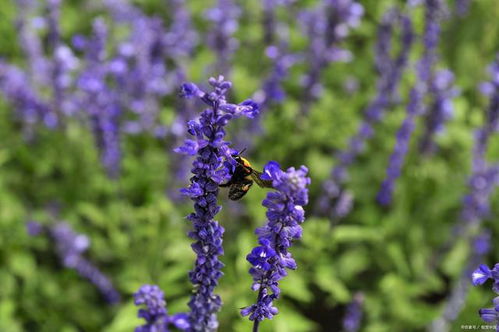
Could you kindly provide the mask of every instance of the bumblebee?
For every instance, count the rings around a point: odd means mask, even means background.
[[[233,155],[234,160],[238,163],[233,172],[230,179],[227,183],[221,184],[218,186],[223,187],[229,187],[228,198],[232,200],[238,200],[242,198],[249,190],[255,181],[260,188],[272,188],[272,181],[268,180],[264,180],[261,178],[262,172],[253,169],[249,161],[238,154]]]

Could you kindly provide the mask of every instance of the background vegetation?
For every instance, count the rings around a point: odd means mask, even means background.
[[[443,22],[438,67],[446,66],[453,71],[462,94],[454,99],[454,114],[437,140],[440,149],[431,157],[422,156],[416,147],[425,121],[419,119],[402,175],[397,182],[393,204],[383,209],[375,201],[395,140],[395,133],[403,118],[410,84],[416,79],[412,71],[403,76],[399,101],[376,128],[375,135],[351,169],[347,188],[356,196],[351,214],[333,225],[328,218],[313,216],[312,209],[336,161],[335,152],[344,148],[361,120],[363,109],[374,96],[376,73],[373,66],[376,29],[385,10],[401,1],[362,0],[365,11],[359,28],[352,30],[342,46],[353,53],[353,61],[332,63],[320,73],[325,89],[306,117],[298,117],[302,88],[299,82],[307,63],[295,65],[284,83],[287,95],[283,103],[266,108],[262,120],[264,131],[254,137],[254,147],[247,157],[259,169],[268,160],[277,160],[283,167],[307,165],[312,179],[308,217],[304,225],[303,239],[291,249],[299,267],[282,281],[282,297],[278,302],[279,316],[261,325],[261,331],[340,331],[346,306],[357,291],[365,295],[362,331],[421,331],[442,314],[443,303],[464,270],[470,249],[466,241],[459,239],[434,270],[429,265],[435,253],[451,236],[450,230],[459,218],[472,162],[473,131],[483,124],[488,100],[477,91],[477,84],[490,78],[485,70],[499,49],[499,8],[495,0],[473,1],[466,16],[451,15]],[[69,118],[64,129],[48,129],[38,124],[34,138],[27,140],[16,117],[16,107],[1,97],[0,110],[0,331],[105,331],[110,332],[129,331],[140,324],[131,295],[144,283],[158,284],[165,292],[169,312],[186,311],[191,288],[186,275],[195,260],[186,234],[190,225],[184,217],[193,209],[189,201],[174,202],[166,194],[173,184],[172,164],[176,162],[172,142],[146,134],[122,136],[123,155],[122,174],[117,180],[108,178],[100,162],[92,133],[82,118]],[[254,302],[256,294],[250,290],[251,279],[245,258],[256,242],[254,229],[265,222],[265,210],[260,204],[267,192],[255,187],[241,202],[229,202],[222,190],[219,220],[224,227],[225,273],[217,290],[225,303],[219,315],[221,331],[250,331],[251,322],[239,315],[239,308]],[[37,220],[46,226],[63,219],[92,240],[87,256],[109,276],[122,295],[122,302],[110,307],[91,284],[59,263],[51,238],[27,235],[26,221]],[[232,59],[233,100],[238,102],[254,94],[272,65],[263,54],[261,7],[258,1],[239,1],[242,11],[235,37],[241,42]],[[112,25],[111,16],[94,1],[72,1],[62,3],[61,27],[63,39],[69,43],[74,33],[90,34],[92,20],[99,15]],[[202,40],[188,66],[188,81],[206,82],[216,55],[204,44],[204,34],[212,28],[203,13],[213,2],[197,1],[186,2]],[[3,1],[0,11],[0,55],[5,61],[26,67],[15,26],[16,8],[14,0]],[[482,324],[476,310],[488,306],[494,295],[487,288],[471,288],[451,329],[458,331],[462,324]],[[290,26],[290,49],[299,51],[308,43],[291,13],[280,7],[277,17]],[[150,15],[158,15],[167,23],[173,18],[165,1],[145,0],[133,2]],[[484,224],[496,239],[499,235],[499,195],[491,197],[491,214]],[[175,94],[162,98],[160,121],[167,126],[175,116]],[[487,157],[491,162],[499,160],[499,136],[492,137]],[[423,9],[417,6],[411,11],[418,34],[423,30]],[[498,247],[494,246],[483,262],[489,265],[499,261]],[[358,90],[350,94],[343,85],[351,78],[358,79]],[[412,62],[422,53],[419,42],[411,54]],[[313,1],[298,1],[299,9],[317,4]],[[229,140],[237,136],[236,131],[229,133]]]

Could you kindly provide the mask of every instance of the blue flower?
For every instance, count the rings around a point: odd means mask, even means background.
[[[246,258],[255,268],[260,269],[267,271],[271,268],[269,261],[273,259],[276,255],[275,250],[270,247],[268,241],[264,241],[265,245],[260,246],[254,248],[250,254],[248,254]]]
[[[472,273],[472,282],[474,286],[481,285],[486,282],[489,278],[492,278],[492,274],[490,269],[486,265],[482,264]]]
[[[411,20],[396,9],[390,9],[383,16],[382,22],[378,27],[378,34],[375,49],[375,56],[376,68],[378,73],[376,94],[364,111],[364,117],[356,132],[349,140],[348,147],[337,154],[338,164],[331,170],[331,179],[324,183],[321,195],[314,208],[316,213],[333,217],[343,217],[348,213],[354,197],[344,189],[344,184],[348,178],[348,168],[355,160],[359,154],[363,151],[366,141],[374,135],[374,125],[383,119],[385,113],[397,96],[401,78],[406,68],[410,51],[414,40],[414,33]],[[391,55],[391,44],[395,28],[400,28],[400,52],[395,56]],[[389,201],[390,197],[382,197],[383,201]],[[386,185],[392,187],[391,182]]]
[[[293,240],[301,238],[302,232],[301,224],[305,219],[303,206],[308,203],[308,187],[311,179],[307,177],[308,169],[303,166],[297,170],[293,167],[284,172],[276,161],[271,161],[266,164],[261,179],[272,181],[273,186],[277,191],[268,193],[262,204],[268,209],[266,214],[268,221],[266,225],[255,230],[259,240],[260,246],[255,247],[247,257],[252,266],[249,271],[253,278],[252,289],[260,291],[256,303],[240,310],[243,316],[249,316],[250,320],[255,321],[255,326],[264,319],[271,319],[278,311],[272,302],[280,296],[279,280],[287,275],[286,269],[297,269],[296,263],[288,249],[291,245]]]
[[[138,318],[143,318],[146,322],[146,324],[139,326],[135,329],[135,332],[169,332],[168,326],[173,325],[183,331],[190,329],[190,325],[188,321],[188,317],[186,313],[181,313],[170,316],[167,314],[166,303],[163,291],[156,285],[152,285],[144,284],[134,295],[134,302],[136,306],[143,305],[146,307],[138,310]]]
[[[193,175],[190,186],[181,191],[194,201],[194,211],[186,218],[192,222],[193,230],[188,234],[194,241],[192,248],[197,255],[195,267],[189,274],[190,279],[195,288],[189,304],[191,311],[189,315],[189,321],[194,331],[215,331],[218,326],[216,315],[221,306],[221,298],[213,293],[219,278],[224,274],[220,271],[224,265],[218,258],[223,254],[222,241],[223,228],[214,218],[221,208],[217,203],[219,184],[226,180],[230,177],[230,162],[233,151],[228,147],[229,143],[224,140],[225,136],[224,126],[232,119],[240,116],[253,117],[258,113],[259,106],[249,99],[239,104],[226,103],[225,95],[231,87],[233,83],[224,80],[223,75],[216,78],[209,78],[209,84],[215,89],[211,92],[205,93],[192,83],[183,84],[182,90],[185,97],[197,97],[209,107],[202,112],[198,120],[188,121],[187,132],[194,138],[186,140],[183,146],[175,150],[180,153],[196,154],[196,158],[193,163],[191,171]]]

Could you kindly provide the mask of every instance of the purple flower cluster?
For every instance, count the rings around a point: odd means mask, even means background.
[[[441,70],[436,72],[430,83],[428,94],[432,97],[432,102],[427,111],[426,125],[424,133],[420,143],[420,148],[423,153],[428,154],[432,153],[435,149],[434,136],[443,130],[444,124],[452,116],[453,108],[452,99],[459,94],[459,90],[453,86],[454,80],[454,76],[452,72],[448,70]]]
[[[73,269],[81,276],[87,279],[94,284],[109,303],[116,303],[120,301],[120,295],[111,282],[99,269],[83,256],[84,252],[88,249],[90,242],[87,236],[74,232],[67,223],[61,222],[45,229],[43,226],[36,222],[31,221],[27,223],[27,230],[30,235],[34,236],[46,231],[55,242],[56,252],[64,266],[68,268]]]
[[[385,178],[382,183],[377,196],[377,201],[381,204],[385,206],[389,205],[392,201],[393,192],[396,180],[400,177],[403,163],[409,148],[409,144],[412,133],[415,127],[415,118],[423,112],[423,93],[421,84],[417,84],[410,92],[409,101],[407,108],[407,115],[396,134],[396,140],[394,148],[389,160]]]
[[[93,33],[92,37],[84,41],[86,60],[83,69],[78,78],[78,87],[82,91],[81,104],[87,112],[92,130],[99,150],[102,164],[110,177],[116,177],[120,174],[122,150],[120,145],[121,135],[121,118],[123,113],[123,109],[118,100],[118,93],[108,82],[110,79],[110,68],[107,64],[106,43],[108,36],[108,30],[107,26],[103,20],[99,18],[93,22]]]
[[[265,51],[266,56],[272,61],[270,72],[263,82],[260,89],[254,94],[253,99],[260,105],[260,109],[264,111],[273,105],[280,104],[285,100],[286,95],[283,86],[283,84],[289,74],[289,70],[298,60],[298,56],[289,52],[288,47],[287,39],[288,34],[284,27],[280,26],[281,29],[279,35],[281,39],[280,44],[268,46]],[[250,151],[254,143],[254,136],[262,133],[261,119],[264,113],[261,111],[254,121],[251,121],[244,130],[240,131],[238,135],[234,141],[236,146],[243,146]]]
[[[438,319],[434,320],[429,327],[429,331],[434,332],[449,330],[449,324],[456,320],[464,305],[468,294],[470,285],[469,281],[473,274],[473,270],[483,259],[486,254],[490,251],[491,243],[490,244],[491,236],[489,231],[484,231],[471,239],[471,251],[469,255],[468,262],[460,278],[457,280],[452,288],[450,293],[445,302],[443,313]]]
[[[309,41],[308,49],[305,59],[309,66],[308,71],[302,80],[304,89],[302,103],[302,113],[307,113],[310,107],[310,104],[322,94],[321,73],[330,62],[349,61],[352,56],[349,51],[339,47],[341,43],[349,34],[351,29],[357,27],[364,12],[363,6],[359,3],[353,0],[328,0],[318,4],[316,8],[302,12],[299,17],[300,22]]]
[[[440,21],[445,9],[445,5],[442,0],[425,0],[425,24],[423,36],[422,36],[424,48],[422,57],[417,65],[417,81],[410,92],[408,104],[406,110],[406,116],[398,130],[396,136],[396,142],[386,170],[386,175],[377,196],[377,201],[382,205],[386,206],[391,204],[395,183],[401,174],[401,170],[407,153],[409,149],[410,140],[415,127],[415,121],[417,117],[423,114],[425,110],[424,99],[428,92],[429,87],[434,65],[438,58],[437,53],[437,49],[440,33]]]
[[[190,327],[187,314],[183,313],[176,314],[172,316],[168,315],[163,291],[156,285],[152,285],[144,284],[134,295],[134,302],[136,306],[143,305],[146,307],[138,310],[138,318],[143,318],[147,323],[136,328],[134,332],[169,332],[168,326],[171,325],[182,331],[188,331]]]
[[[238,28],[238,19],[241,13],[241,11],[237,4],[232,0],[217,0],[217,4],[212,8],[206,11],[205,16],[213,23],[213,27],[207,37],[207,42],[210,48],[215,52],[217,60],[215,66],[214,71],[222,74],[228,76],[230,75],[230,62],[235,51],[239,45],[239,41],[232,36]]]
[[[412,24],[409,18],[394,8],[386,12],[378,29],[378,38],[375,46],[376,66],[378,74],[377,89],[376,95],[364,111],[364,118],[357,131],[350,139],[348,148],[338,153],[338,164],[333,168],[330,179],[324,183],[320,197],[314,208],[315,213],[329,216],[333,218],[339,218],[348,214],[352,205],[353,197],[351,193],[341,187],[347,178],[347,169],[362,151],[366,141],[374,135],[374,125],[382,119],[385,112],[396,97],[400,80],[407,64],[409,52],[414,38]],[[394,57],[390,55],[392,35],[396,26],[401,26],[401,43],[400,52]]]
[[[457,15],[462,17],[466,15],[469,11],[470,6],[471,4],[471,0],[456,0],[455,5],[455,11]]]
[[[231,119],[243,115],[252,119],[258,112],[258,105],[251,100],[247,100],[239,104],[226,103],[225,96],[232,85],[221,76],[217,79],[210,78],[209,83],[214,88],[214,92],[206,93],[192,83],[187,83],[182,85],[182,95],[187,98],[194,97],[198,98],[209,106],[201,114],[199,120],[192,120],[188,122],[188,132],[195,138],[186,140],[183,146],[177,148],[175,152],[198,156],[193,163],[191,183],[188,188],[182,189],[183,193],[194,201],[195,212],[186,217],[192,222],[193,230],[188,234],[195,242],[191,245],[197,257],[194,269],[190,272],[189,277],[195,288],[194,293],[189,303],[191,309],[190,318],[191,327],[195,331],[213,331],[217,329],[218,325],[216,314],[222,304],[219,295],[212,294],[222,274],[221,270],[223,264],[218,257],[223,254],[222,241],[223,228],[214,218],[221,208],[217,203],[217,199],[220,183],[229,178],[229,170],[224,162],[232,160],[228,141],[224,141],[225,133],[224,128]]]
[[[489,66],[488,70],[491,78],[490,81],[482,83],[479,88],[483,94],[490,98],[489,106],[486,115],[485,123],[482,128],[477,131],[476,136],[477,141],[475,145],[474,157],[474,168],[482,168],[485,161],[485,154],[490,136],[499,130],[499,53],[498,53],[494,62]]]
[[[266,225],[257,229],[256,233],[259,238],[259,246],[255,247],[247,257],[252,266],[249,271],[253,278],[252,290],[258,291],[257,302],[241,310],[243,316],[249,315],[249,319],[255,322],[256,329],[260,321],[271,318],[279,312],[272,302],[280,297],[279,281],[288,274],[286,269],[296,269],[297,265],[289,250],[293,240],[299,239],[303,233],[301,225],[305,219],[303,206],[308,203],[308,191],[307,187],[310,183],[310,178],[306,177],[308,170],[304,165],[300,169],[290,168],[286,171],[282,171],[278,163],[271,161],[265,165],[262,179],[271,180],[274,188],[278,191],[268,193],[262,204],[268,209],[266,214],[268,221]]]
[[[361,293],[356,293],[351,303],[347,307],[345,315],[343,322],[343,330],[346,332],[355,332],[359,330],[362,319],[363,313],[364,299],[364,295]]]
[[[489,88],[484,90],[490,98],[490,103],[486,115],[486,119],[482,127],[475,132],[475,142],[473,150],[473,156],[472,173],[468,181],[469,190],[468,194],[464,197],[460,223],[454,228],[453,235],[458,237],[466,233],[471,226],[480,224],[482,219],[488,215],[489,211],[489,201],[491,193],[499,183],[499,165],[490,165],[486,162],[485,155],[487,149],[490,136],[497,131],[499,120],[499,54],[496,60],[489,68],[492,80],[482,85]]]
[[[75,109],[70,88],[73,83],[74,72],[78,67],[78,60],[73,54],[70,48],[61,41],[59,29],[59,22],[60,0],[49,0],[45,9],[48,15],[44,18],[37,16],[40,9],[34,2],[26,1],[18,1],[18,16],[16,22],[19,33],[20,44],[28,63],[29,70],[24,70],[14,65],[10,65],[3,61],[0,64],[0,89],[8,101],[14,105],[23,124],[26,136],[30,138],[34,132],[34,126],[38,123],[53,129],[62,124],[64,115],[71,113]],[[42,37],[46,37],[48,53],[43,48]],[[46,35],[42,35],[41,31],[45,30],[45,26],[47,31]]]
[[[492,289],[497,294],[499,294],[499,262],[491,269],[486,265],[482,264],[473,272],[471,277],[473,285],[475,286],[484,284],[488,279],[492,279],[494,282]],[[484,321],[490,323],[496,324],[496,331],[499,331],[499,295],[493,299],[494,308],[483,308],[479,310],[479,314]]]

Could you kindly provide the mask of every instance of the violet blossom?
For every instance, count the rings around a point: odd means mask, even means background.
[[[84,66],[78,80],[78,87],[82,91],[81,104],[87,112],[90,121],[90,125],[94,135],[102,164],[110,177],[115,178],[119,176],[121,167],[121,120],[123,110],[118,99],[119,94],[113,86],[108,83],[108,76],[110,73],[110,68],[107,63],[106,43],[108,36],[108,30],[107,26],[102,19],[98,18],[93,23],[93,35],[85,43],[85,53],[86,57]]]
[[[146,307],[138,310],[138,318],[143,318],[146,322],[146,324],[136,327],[135,332],[169,332],[169,325],[173,325],[178,329],[182,331],[189,331],[190,327],[187,314],[183,313],[176,314],[172,316],[168,315],[163,291],[156,285],[145,284],[141,286],[139,290],[134,295],[134,302],[136,306],[143,305]]]
[[[423,153],[428,154],[432,153],[436,148],[434,140],[435,135],[442,132],[445,123],[452,116],[453,110],[452,100],[459,94],[459,90],[453,86],[454,80],[454,76],[452,72],[448,70],[438,70],[431,80],[428,93],[432,99],[431,104],[427,112],[425,131],[420,143],[420,149]]]
[[[265,180],[271,180],[276,191],[268,193],[262,204],[268,209],[266,214],[268,219],[266,225],[257,229],[256,233],[259,238],[259,246],[255,247],[247,257],[252,266],[249,271],[253,278],[252,290],[259,292],[256,303],[241,309],[241,315],[248,316],[254,323],[253,331],[257,331],[259,323],[265,319],[272,319],[278,312],[273,302],[280,297],[279,281],[287,275],[287,269],[296,269],[297,265],[289,250],[293,240],[301,239],[302,231],[301,225],[305,219],[304,207],[308,202],[308,186],[311,180],[307,176],[308,170],[304,165],[297,169],[292,167],[283,172],[277,162],[271,161],[265,165],[262,177]]]
[[[301,109],[302,114],[307,114],[311,105],[322,93],[321,73],[327,66],[330,62],[349,61],[352,56],[350,52],[340,47],[341,42],[349,35],[351,29],[356,27],[360,24],[360,20],[364,13],[364,9],[362,5],[354,0],[328,0],[318,4],[316,8],[304,11],[299,15],[299,19],[305,34],[309,40],[309,44],[305,59],[309,66],[308,70],[302,80],[302,84],[304,88]]]
[[[499,262],[491,270],[486,264],[482,264],[475,270],[474,270],[471,276],[472,285],[476,286],[484,284],[488,279],[492,279],[493,283],[492,290],[497,294],[499,294]],[[493,308],[483,308],[479,310],[479,314],[483,321],[490,323],[494,323],[496,326],[495,330],[499,332],[499,296],[496,296],[493,300]]]
[[[468,192],[463,196],[460,220],[453,227],[451,233],[451,237],[444,243],[435,256],[435,264],[453,247],[457,239],[464,237],[468,237],[471,229],[475,227],[479,227],[484,219],[489,216],[490,206],[490,197],[499,183],[499,165],[487,163],[485,155],[488,147],[490,136],[497,131],[499,122],[499,55],[496,55],[496,59],[489,68],[491,80],[481,85],[481,90],[490,100],[486,114],[484,124],[475,133],[475,141],[472,153],[473,158],[472,162],[471,173],[468,179]]]
[[[431,332],[437,332],[449,330],[450,323],[456,320],[459,314],[462,310],[469,292],[470,285],[469,281],[473,275],[473,271],[483,260],[485,256],[491,249],[491,236],[490,232],[485,230],[475,237],[471,238],[470,245],[470,251],[466,266],[464,269],[462,274],[455,283],[445,301],[442,315],[431,323],[428,330]]]
[[[410,91],[408,104],[406,108],[406,116],[397,132],[395,145],[392,153],[390,157],[385,177],[377,196],[377,201],[382,205],[386,206],[391,204],[394,188],[396,181],[400,176],[402,167],[409,148],[410,140],[415,127],[415,122],[417,118],[425,112],[424,99],[428,91],[434,65],[438,58],[437,54],[437,50],[440,34],[440,22],[446,8],[442,0],[425,0],[425,21],[424,32],[422,38],[424,47],[422,56],[417,65],[417,81]]]
[[[343,321],[343,331],[348,332],[355,332],[359,330],[361,324],[363,313],[364,300],[364,295],[361,293],[356,293],[354,296],[352,301],[347,306],[345,315]]]
[[[224,128],[232,118],[243,116],[253,118],[258,112],[258,105],[251,100],[247,100],[239,104],[228,104],[225,97],[232,85],[221,76],[218,79],[210,78],[209,83],[214,88],[214,92],[206,93],[192,83],[186,83],[182,85],[182,96],[189,98],[196,97],[209,106],[201,114],[199,119],[188,121],[188,131],[194,139],[186,139],[184,145],[176,149],[176,152],[191,155],[197,155],[191,170],[193,174],[190,186],[182,190],[183,194],[190,197],[194,202],[195,211],[186,218],[192,222],[193,230],[188,234],[195,242],[191,245],[197,257],[194,269],[189,273],[189,277],[194,287],[194,292],[189,303],[191,311],[188,317],[193,331],[214,331],[219,327],[216,315],[221,306],[221,298],[213,293],[219,278],[223,275],[221,271],[223,264],[218,257],[223,254],[222,237],[224,230],[214,218],[221,208],[217,203],[219,185],[230,177],[229,170],[224,162],[232,160],[229,143],[224,140],[225,134]]]
[[[49,227],[44,227],[40,224],[33,221],[27,223],[28,232],[31,236],[35,236],[45,232],[54,240],[56,252],[63,266],[74,270],[82,277],[90,281],[100,292],[107,301],[112,304],[116,303],[120,301],[120,294],[114,287],[110,279],[106,276],[93,264],[89,260],[83,256],[84,252],[89,248],[90,242],[89,238],[85,235],[76,233],[67,223],[61,222]]]
[[[239,45],[239,41],[232,36],[238,30],[238,19],[242,11],[234,0],[217,0],[216,5],[212,8],[208,9],[205,14],[206,18],[214,24],[207,35],[207,44],[215,52],[217,60],[214,67],[214,71],[222,74],[228,77],[230,74],[231,61],[235,51]]]
[[[410,19],[395,9],[390,9],[384,15],[378,29],[377,41],[375,45],[376,65],[378,76],[376,94],[364,111],[364,117],[356,132],[349,140],[348,147],[337,154],[338,163],[332,170],[330,179],[324,182],[321,195],[314,208],[315,214],[327,215],[333,218],[341,218],[348,214],[353,200],[353,195],[342,187],[348,178],[347,169],[363,150],[365,144],[374,134],[374,125],[383,119],[385,113],[397,96],[399,83],[408,61],[408,57],[414,38],[413,27]],[[398,54],[394,56],[390,55],[392,35],[396,26],[400,26],[401,32],[400,41],[402,45]]]

